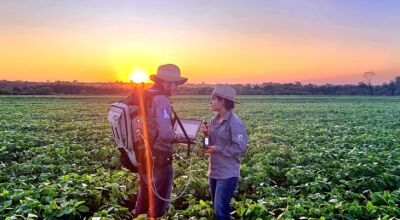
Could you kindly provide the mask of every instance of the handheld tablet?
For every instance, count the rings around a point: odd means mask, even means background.
[[[201,125],[202,121],[201,120],[185,119],[180,119],[181,122],[191,142],[193,142],[196,140],[197,134]],[[182,130],[177,121],[175,121],[173,128],[175,132],[176,133],[183,137],[183,139],[176,141],[186,143],[187,141]]]

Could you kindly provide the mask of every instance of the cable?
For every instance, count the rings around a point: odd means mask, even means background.
[[[160,200],[168,202],[172,202],[178,199],[184,195],[187,190],[190,183],[192,179],[192,165],[193,157],[196,155],[192,155],[192,156],[190,159],[189,168],[188,179],[184,186],[181,190],[179,190],[176,197],[172,199],[165,198],[159,195],[159,194],[156,187],[154,179],[154,169],[151,169],[151,183],[151,188],[153,192]],[[149,147],[145,147],[145,149],[150,151],[151,158],[150,158],[152,161],[152,167],[154,167],[153,155],[152,152]],[[150,146],[141,133],[140,134],[140,135],[144,142],[145,146]]]

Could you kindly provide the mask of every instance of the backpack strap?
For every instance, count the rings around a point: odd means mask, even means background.
[[[127,104],[129,106],[134,105],[136,101],[135,97],[135,93],[131,93],[126,99],[119,101],[120,102]]]
[[[164,95],[166,96],[165,92],[160,91],[151,89],[146,89],[148,90],[144,90],[144,101],[147,107],[151,107],[151,104],[154,96],[160,95]],[[138,105],[139,102],[138,97],[137,97],[135,92],[131,92],[127,98],[119,101],[120,102],[127,104],[128,106],[137,105]]]

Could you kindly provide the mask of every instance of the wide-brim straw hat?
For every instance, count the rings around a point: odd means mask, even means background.
[[[158,80],[160,80],[168,82],[174,82],[178,84],[179,85],[184,84],[188,79],[189,78],[181,77],[181,73],[179,67],[173,64],[166,64],[164,65],[160,65],[157,70],[157,73],[149,76],[150,79],[155,82]]]
[[[225,99],[230,100],[236,103],[240,103],[236,100],[236,93],[235,89],[228,85],[219,84],[218,83],[211,94]]]

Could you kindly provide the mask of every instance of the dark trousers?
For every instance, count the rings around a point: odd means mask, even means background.
[[[160,217],[164,215],[168,208],[169,202],[159,199],[151,190],[151,197],[153,197],[153,203],[150,205],[154,205],[154,211],[153,216],[150,215],[149,204],[149,200],[148,187],[152,187],[152,183],[148,183],[147,176],[149,174],[144,174],[139,172],[139,189],[135,209],[135,215],[148,214],[148,218],[155,218]],[[173,176],[174,176],[172,164],[164,166],[154,166],[154,180],[157,191],[160,196],[164,198],[170,199],[171,193],[172,192]]]
[[[230,203],[233,196],[238,183],[239,179],[238,177],[231,177],[233,178],[223,179],[217,179],[209,178],[210,192],[214,206],[214,212],[217,219],[220,220],[231,219],[230,214]]]

